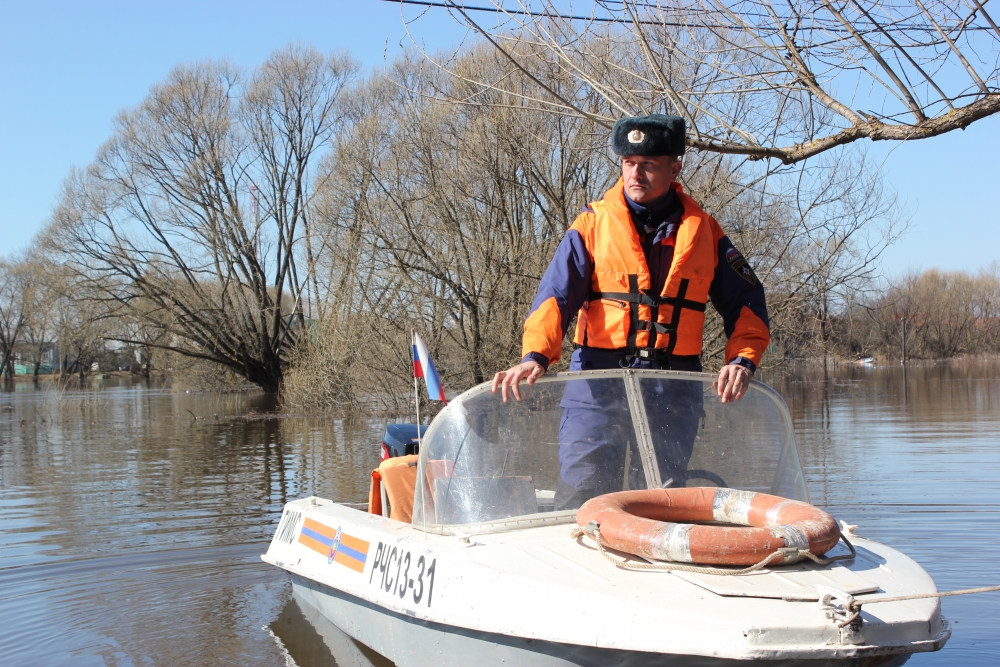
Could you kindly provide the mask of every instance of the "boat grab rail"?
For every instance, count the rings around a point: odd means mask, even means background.
[[[453,535],[461,537],[492,533],[500,533],[523,529],[556,525],[562,525],[575,522],[576,516],[576,510],[561,510],[514,517],[505,520],[466,524],[429,524],[422,526],[414,523],[414,527],[427,533],[441,535]]]

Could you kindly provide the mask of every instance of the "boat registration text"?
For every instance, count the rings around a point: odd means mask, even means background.
[[[416,556],[407,550],[379,542],[376,548],[375,557],[370,574],[369,583],[378,586],[387,593],[398,596],[403,601],[410,595],[415,605],[425,603],[429,609],[432,602],[436,563],[436,559],[429,559],[424,555]],[[375,578],[377,572],[379,577]]]

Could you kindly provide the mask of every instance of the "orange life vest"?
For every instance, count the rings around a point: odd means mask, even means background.
[[[578,231],[593,259],[592,294],[579,313],[575,336],[577,345],[609,349],[628,349],[641,357],[654,357],[657,353],[684,356],[701,354],[706,305],[717,262],[717,244],[724,234],[717,222],[675,183],[674,190],[683,207],[682,220],[674,237],[663,241],[675,245],[672,264],[660,294],[650,294],[651,280],[638,233],[632,221],[624,199],[623,182],[619,181],[601,200],[590,205],[594,213],[580,216],[571,228]]]

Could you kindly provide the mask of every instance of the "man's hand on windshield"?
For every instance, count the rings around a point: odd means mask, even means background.
[[[746,392],[754,374],[746,367],[734,364],[729,364],[722,367],[717,380],[714,384],[722,403],[732,402],[741,399]]]
[[[494,394],[500,387],[504,403],[508,401],[508,389],[512,392],[515,400],[521,400],[519,384],[522,380],[527,380],[527,384],[533,385],[537,379],[543,376],[547,370],[536,361],[526,361],[514,366],[508,370],[496,373],[492,383],[492,390]]]

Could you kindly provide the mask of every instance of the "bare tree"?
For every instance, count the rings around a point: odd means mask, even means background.
[[[32,365],[34,378],[38,378],[44,354],[54,346],[55,338],[56,307],[59,300],[60,277],[61,267],[50,261],[39,253],[29,253],[22,264],[25,275],[23,286],[27,313],[22,338],[26,358]]]
[[[885,285],[884,289],[870,293],[850,304],[851,308],[835,314],[833,321],[835,342],[844,356],[864,353],[895,361],[914,359],[945,359],[963,355],[994,354],[1000,351],[1000,276],[995,264],[974,274],[966,272],[944,272],[934,269],[918,273],[909,273]]]
[[[986,275],[975,276],[960,272],[945,272],[930,270],[916,277],[908,286],[912,291],[912,299],[919,307],[919,316],[913,318],[913,330],[912,334],[925,355],[932,358],[948,358],[962,354],[983,351],[981,344],[987,329],[980,325],[994,314],[984,309],[984,302],[989,303],[995,295],[998,286]]]
[[[154,367],[154,360],[158,358],[157,350],[164,347],[165,339],[167,335],[162,327],[151,325],[148,319],[136,317],[130,313],[120,317],[114,318],[111,323],[115,330],[111,337],[116,340],[123,341],[128,341],[127,345],[130,357],[129,371],[134,374],[140,374],[148,380]]]
[[[90,298],[82,298],[82,290],[89,289],[88,284],[76,285],[74,297],[61,300],[61,309],[57,317],[57,327],[58,345],[61,356],[61,376],[66,377],[76,374],[82,382],[90,372],[94,363],[100,360],[109,333],[107,329],[108,321],[104,306],[100,301]],[[72,287],[74,283],[66,283]]]
[[[688,119],[688,145],[701,150],[796,162],[856,140],[913,140],[944,134],[1000,111],[1000,30],[980,0],[907,0],[891,3],[868,0],[816,0],[780,4],[765,0],[688,0],[668,3],[657,0],[595,1],[591,13],[563,13],[563,4],[549,0],[489,1],[496,22],[488,28],[485,16],[454,0],[437,3],[408,0],[409,4],[444,4],[456,19],[478,32],[506,60],[506,71],[487,77],[468,76],[456,70],[447,58],[436,60],[443,68],[486,92],[501,91],[518,96],[540,112],[583,117],[609,128],[617,117],[658,112],[676,113]],[[531,74],[541,64],[577,81],[604,103],[596,110]],[[510,84],[510,73],[517,71],[530,78],[531,87]]]
[[[431,340],[461,352],[469,382],[482,382],[501,359],[520,356],[520,326],[551,253],[583,205],[607,184],[611,169],[593,149],[591,124],[585,120],[534,116],[515,106],[520,101],[506,95],[495,104],[481,107],[443,104],[408,88],[397,88],[384,104],[389,113],[373,133],[359,134],[355,143],[362,148],[356,158],[370,186],[361,203],[371,233],[375,235],[379,252],[375,260],[382,273],[396,279],[425,331],[440,332],[445,340]],[[394,74],[425,91],[442,89],[455,96],[464,95],[466,86],[412,60],[400,60]],[[483,48],[468,52],[460,66],[471,72],[498,71],[497,57]]]
[[[11,381],[15,373],[14,360],[15,349],[23,332],[28,315],[28,293],[26,287],[27,274],[20,262],[11,262],[0,260],[0,374],[4,375],[7,381]]]
[[[298,362],[288,397],[293,404],[318,407],[358,403],[374,398],[394,410],[407,405],[410,330],[418,329],[431,348],[449,388],[482,382],[499,364],[520,356],[520,331],[538,281],[558,242],[583,205],[613,180],[613,165],[594,149],[589,122],[527,113],[518,108],[458,106],[434,99],[435,89],[459,95],[462,84],[411,55],[394,62],[390,76],[376,75],[352,93],[352,125],[324,165],[323,189],[317,191],[313,222],[325,242],[316,274],[329,300],[318,305],[322,320],[315,344]],[[474,48],[464,55],[462,66],[471,72],[497,70],[497,57],[490,49]]]
[[[309,249],[309,204],[316,164],[339,127],[340,97],[358,68],[345,54],[325,56],[309,48],[290,47],[274,54],[248,78],[228,63],[204,63],[176,68],[137,109],[123,112],[116,121],[114,134],[91,167],[70,176],[48,235],[87,292],[102,302],[109,313],[160,331],[139,341],[125,335],[122,342],[166,349],[222,365],[271,393],[280,388],[287,361],[284,355],[305,323],[302,294],[314,262]]]
[[[519,357],[522,326],[539,281],[559,240],[585,204],[598,198],[620,176],[620,165],[596,145],[602,135],[595,123],[578,117],[538,114],[525,99],[495,90],[484,93],[467,80],[500,75],[505,63],[495,51],[479,46],[464,50],[451,64],[463,77],[449,76],[416,57],[399,58],[385,76],[376,76],[352,92],[350,127],[326,161],[311,218],[318,238],[322,238],[317,272],[320,320],[313,342],[296,361],[286,398],[298,407],[317,408],[374,403],[396,410],[407,407],[409,330],[416,327],[425,336],[450,388],[482,382],[494,370]],[[778,355],[796,357],[815,352],[813,322],[822,311],[830,321],[846,298],[857,296],[876,272],[878,256],[905,224],[892,195],[860,151],[840,149],[797,165],[753,161],[749,157],[695,152],[687,158],[682,183],[714,215],[751,262],[768,289]],[[580,83],[557,70],[537,69],[532,75],[568,95],[581,97]],[[726,343],[717,317],[706,326],[706,354],[711,364]],[[531,80],[514,71],[506,83],[527,88]],[[456,104],[445,100],[479,98],[484,104]]]

